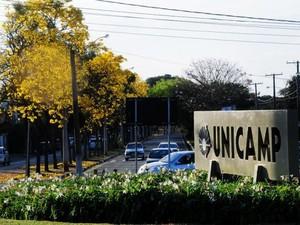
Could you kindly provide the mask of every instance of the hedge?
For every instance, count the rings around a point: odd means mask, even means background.
[[[247,177],[234,181],[224,181],[216,180],[212,182],[206,182],[206,173],[202,171],[194,171],[190,172],[180,171],[175,173],[163,171],[158,174],[144,174],[138,175],[134,174],[116,173],[90,177],[72,177],[68,179],[56,179],[45,181],[30,178],[25,180],[9,182],[6,186],[2,187],[0,193],[0,217],[11,219],[21,219],[48,220],[70,222],[132,223],[175,223],[240,224],[275,223],[300,223],[300,187],[297,182],[281,182],[277,184],[261,183],[253,184],[251,179]]]

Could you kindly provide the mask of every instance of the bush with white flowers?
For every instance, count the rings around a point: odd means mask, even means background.
[[[297,180],[285,179],[277,184],[263,183],[253,184],[252,179],[247,177],[232,181],[226,181],[214,180],[210,182],[206,182],[207,172],[197,171],[183,171],[173,172],[163,171],[157,174],[140,174],[114,173],[88,177],[70,177],[66,179],[55,178],[51,180],[27,179],[16,181],[10,181],[0,189],[0,218],[27,219],[86,222],[131,223],[221,223],[235,224],[286,222],[300,223],[300,187]]]

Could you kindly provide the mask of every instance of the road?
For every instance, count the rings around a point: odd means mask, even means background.
[[[128,172],[135,173],[136,169],[136,166],[135,159],[130,159],[126,161],[125,162],[124,155],[120,155],[101,164],[86,171],[85,174],[94,174],[94,170],[98,170],[98,174],[104,172],[102,171],[109,172],[117,171],[120,172]],[[147,157],[151,149],[157,147],[160,142],[166,142],[167,140],[167,136],[151,136],[153,137],[147,139],[142,142],[144,146],[145,152],[145,154]],[[176,142],[179,146],[181,150],[188,149],[181,135],[172,135],[170,139],[171,142]],[[137,159],[137,169],[147,161],[145,160]]]

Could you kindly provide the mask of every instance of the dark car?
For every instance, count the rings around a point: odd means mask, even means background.
[[[169,149],[167,148],[153,148],[150,152],[148,157],[146,161],[148,163],[154,162],[158,161],[169,153]]]

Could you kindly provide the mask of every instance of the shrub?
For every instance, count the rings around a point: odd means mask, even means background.
[[[0,217],[15,219],[25,219],[86,222],[131,223],[207,223],[222,224],[226,223],[237,224],[285,222],[300,222],[299,214],[300,208],[300,188],[297,183],[289,182],[283,182],[276,185],[265,183],[252,184],[251,178],[243,178],[235,182],[221,181],[206,182],[206,173],[202,171],[185,172],[181,171],[175,173],[164,171],[158,174],[140,174],[142,175],[119,173],[106,174],[102,176],[85,177],[42,181],[38,179],[30,179],[10,182],[0,190]]]

